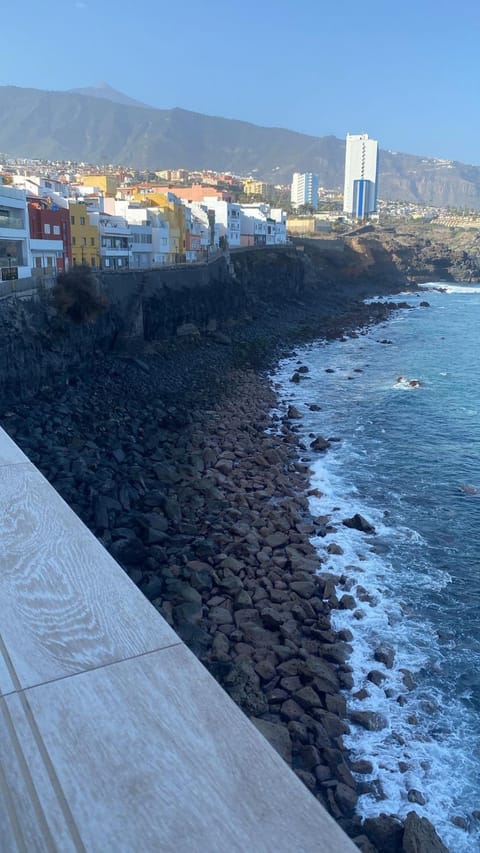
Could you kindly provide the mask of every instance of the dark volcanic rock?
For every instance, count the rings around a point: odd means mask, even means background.
[[[363,829],[368,838],[375,846],[379,853],[402,853],[402,843],[404,830],[402,823],[398,817],[382,813],[377,818],[367,818],[363,824]]]
[[[431,823],[426,818],[418,816],[416,812],[409,812],[405,820],[402,853],[449,853],[448,849],[442,842]]]
[[[310,448],[316,452],[322,452],[327,450],[331,445],[329,441],[323,437],[319,435],[310,443]]]
[[[367,730],[376,731],[386,728],[388,723],[385,717],[377,712],[354,710],[350,712],[350,717],[351,721],[357,723]]]
[[[350,528],[354,529],[367,534],[371,534],[375,533],[375,527],[369,522],[360,514],[356,513],[351,518],[347,518],[342,521],[343,525]]]

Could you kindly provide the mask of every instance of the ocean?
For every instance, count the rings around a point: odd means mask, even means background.
[[[354,688],[348,695],[348,710],[374,711],[384,718],[379,729],[371,731],[353,724],[345,742],[354,759],[368,759],[374,772],[358,778],[371,784],[359,800],[359,814],[372,817],[383,812],[404,816],[413,809],[430,820],[452,853],[480,851],[480,287],[473,285],[425,285],[420,295],[401,295],[412,307],[399,310],[385,323],[342,340],[316,342],[296,350],[296,354],[282,361],[272,378],[279,387],[281,405],[293,404],[303,413],[297,430],[307,449],[302,455],[311,464],[311,487],[322,493],[309,499],[313,516],[329,516],[329,532],[312,540],[324,562],[320,569],[343,577],[336,595],[354,595],[355,607],[333,611],[334,628],[351,630]],[[376,527],[375,536],[344,527],[342,520],[358,512]],[[317,435],[339,438],[326,453],[312,454],[308,444]],[[380,645],[394,652],[393,667],[374,657]],[[300,365],[308,368],[297,385],[289,380]],[[321,408],[311,412],[311,403]]]

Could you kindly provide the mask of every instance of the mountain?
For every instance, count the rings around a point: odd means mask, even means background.
[[[276,183],[289,183],[294,171],[312,171],[319,174],[321,185],[332,188],[343,186],[345,142],[332,136],[314,137],[285,129],[263,127],[241,121],[215,117],[176,108],[165,110],[117,102],[103,95],[116,91],[102,85],[95,88],[96,95],[0,86],[0,150],[11,156],[81,161],[94,164],[117,163],[139,168],[165,169],[175,167],[224,170],[243,175],[251,174]],[[463,206],[480,209],[480,168],[460,163],[386,151],[381,151],[379,193],[381,198],[420,202],[442,206]]]
[[[100,82],[93,86],[66,90],[68,93],[86,95],[84,96],[94,97],[129,106],[135,106],[149,109],[148,105],[136,100],[113,88],[107,82]]]

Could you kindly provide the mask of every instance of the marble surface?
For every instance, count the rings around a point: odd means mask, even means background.
[[[0,692],[6,693],[19,687],[23,688],[177,643],[179,639],[118,565],[43,477],[32,465],[13,465],[0,468],[0,599],[2,606],[0,621]]]
[[[356,848],[209,674],[37,470],[0,429],[0,741],[0,850],[39,853],[87,853],[258,853],[355,853]]]

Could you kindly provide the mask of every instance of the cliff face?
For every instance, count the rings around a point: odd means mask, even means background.
[[[138,355],[142,353],[159,354],[204,344],[236,348],[249,345],[261,339],[263,348],[294,338],[303,328],[303,334],[319,334],[335,318],[351,310],[366,296],[399,290],[404,281],[381,242],[353,240],[340,243],[340,248],[326,250],[315,241],[305,241],[297,247],[246,251],[232,255],[230,266],[223,257],[212,264],[172,270],[101,275],[98,284],[108,299],[108,306],[93,323],[74,324],[60,315],[49,300],[36,302],[3,301],[0,312],[0,394],[32,396],[45,386],[65,385],[79,372],[88,372],[109,354]]]
[[[475,231],[452,231],[446,228],[417,228],[413,225],[409,227],[399,228],[392,232],[379,230],[376,235],[399,272],[409,281],[417,283],[435,281],[480,282],[480,248]]]

